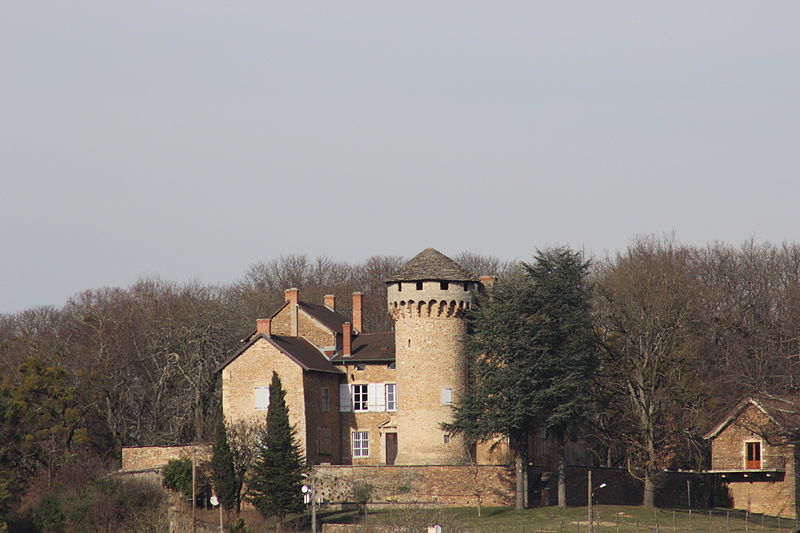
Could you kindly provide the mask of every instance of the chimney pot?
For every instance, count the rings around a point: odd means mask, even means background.
[[[342,324],[343,336],[343,344],[342,355],[345,357],[350,357],[352,354],[352,330],[350,322],[346,322]]]
[[[483,275],[485,276],[480,276],[480,283],[486,288],[492,288],[494,284],[497,280],[497,276]]]
[[[297,305],[299,300],[299,290],[296,288],[289,288],[285,290],[285,300]]]

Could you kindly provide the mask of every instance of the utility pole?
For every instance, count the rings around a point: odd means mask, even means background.
[[[192,453],[192,533],[196,533],[196,472],[196,464],[195,451],[193,448]]]
[[[593,533],[593,494],[592,473],[591,468],[588,472],[587,492],[588,502],[588,529],[589,533]]]

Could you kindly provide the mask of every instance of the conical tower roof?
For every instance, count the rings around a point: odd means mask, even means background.
[[[453,281],[478,281],[451,259],[433,248],[427,248],[418,254],[392,275],[385,279],[385,282],[434,280]]]

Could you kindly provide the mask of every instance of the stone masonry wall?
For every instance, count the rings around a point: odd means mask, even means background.
[[[452,420],[452,406],[441,404],[441,390],[448,387],[452,392],[452,404],[460,402],[466,388],[466,371],[462,345],[465,329],[465,320],[456,316],[410,316],[397,319],[395,323],[399,405],[398,418],[398,464],[458,464],[464,462],[464,442],[460,437],[450,438],[449,442],[444,441],[446,433],[440,428],[440,424]]]
[[[341,375],[318,372],[304,372],[304,384],[306,411],[307,439],[309,445],[307,457],[310,464],[329,463],[336,464],[341,463],[342,458],[341,443],[341,419],[339,409],[339,386]],[[321,431],[327,431],[328,440],[328,450],[321,449]],[[328,406],[327,411],[322,404],[322,389],[328,389]]]
[[[341,437],[342,463],[364,465],[385,464],[386,459],[385,440],[385,430],[381,430],[378,425],[388,421],[391,417],[396,417],[397,412],[381,411],[383,412],[346,412],[340,413],[342,426]],[[357,370],[355,364],[347,364],[338,367],[342,369],[347,384],[390,383],[397,383],[397,370],[388,368],[387,363],[366,363],[362,371]],[[353,431],[369,431],[369,457],[363,458],[352,458],[351,435]],[[401,404],[402,394],[398,387],[398,408]],[[388,431],[395,432],[397,427],[392,427]],[[336,409],[340,407],[337,402]]]
[[[514,491],[514,472],[509,466],[315,466],[315,482],[318,493],[328,502],[352,502],[352,487],[362,484],[369,484],[373,486],[371,502],[377,503],[384,502],[435,504],[446,506],[466,506],[475,505],[479,496],[482,504],[498,506],[513,505]]]
[[[161,468],[172,459],[191,458],[194,453],[198,463],[210,462],[212,456],[211,445],[205,444],[200,445],[149,447],[122,447],[122,471],[129,472],[141,471]]]
[[[745,470],[745,441],[761,441],[761,451],[762,469],[785,469],[785,474],[767,477],[763,474],[745,474],[725,475],[723,480],[727,482],[728,489],[733,501],[733,508],[752,512],[789,517],[796,517],[796,499],[797,491],[795,451],[793,445],[776,443],[771,445],[762,435],[777,433],[767,417],[757,408],[751,405],[747,408],[712,441],[712,470]]]
[[[315,320],[302,310],[298,311],[298,335],[306,339],[320,349],[326,349],[335,350],[336,344],[335,332],[332,332]]]
[[[260,339],[232,362],[222,372],[223,412],[226,422],[235,423],[242,420],[249,421],[266,421],[267,410],[255,410],[255,386],[270,386],[273,369],[278,373],[286,394],[286,402],[289,410],[290,422],[295,426],[302,449],[307,450],[307,438],[304,393],[303,386],[303,369],[264,339]]]

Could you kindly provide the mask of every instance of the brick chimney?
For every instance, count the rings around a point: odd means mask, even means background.
[[[491,289],[496,281],[497,280],[497,276],[493,276],[485,275],[484,276],[480,276],[480,283],[484,288]]]
[[[285,290],[285,300],[290,302],[289,308],[290,316],[290,336],[298,336],[298,313],[299,291],[297,288],[290,288]]]
[[[324,305],[328,308],[333,311],[335,311],[335,303],[336,299],[335,295],[325,295],[324,298]]]
[[[353,328],[359,333],[363,333],[363,294],[360,292],[354,292],[352,295],[352,314]]]
[[[271,336],[271,319],[267,318],[262,319],[257,319],[256,323],[257,329],[257,334],[263,334],[267,336]]]
[[[350,322],[346,322],[342,324],[343,336],[343,342],[342,355],[345,357],[350,357],[352,354],[352,330]]]

